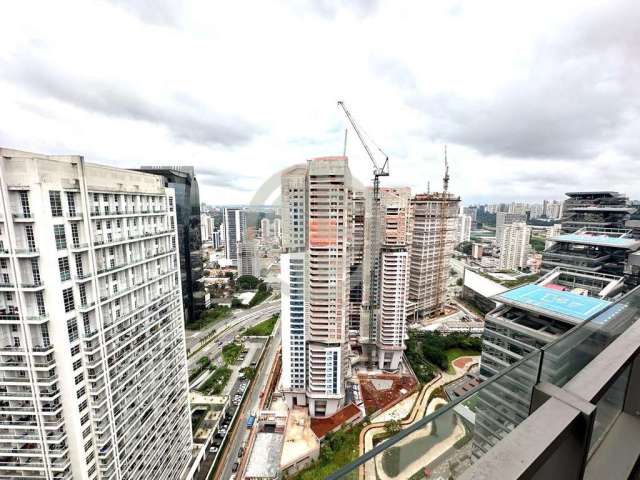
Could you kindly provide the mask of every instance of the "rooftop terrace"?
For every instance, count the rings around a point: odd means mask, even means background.
[[[605,228],[584,227],[573,233],[556,236],[549,239],[556,242],[564,242],[605,247],[620,248],[632,250],[640,248],[640,242],[631,237],[633,231],[625,229]]]
[[[496,301],[510,305],[526,307],[531,310],[557,318],[573,321],[575,323],[589,319],[609,306],[611,302],[601,299],[559,290],[534,284],[529,284],[499,294],[493,297]]]

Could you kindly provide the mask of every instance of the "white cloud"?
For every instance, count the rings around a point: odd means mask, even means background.
[[[414,189],[438,188],[442,174],[442,143],[449,143],[453,188],[467,203],[475,200],[560,198],[566,189],[614,188],[640,197],[634,155],[639,153],[640,38],[635,23],[640,10],[633,0],[608,2],[576,0],[557,8],[557,2],[459,1],[444,2],[306,1],[275,2],[133,1],[14,2],[0,5],[0,102],[4,120],[0,126],[0,145],[49,153],[78,153],[90,160],[132,168],[144,164],[191,164],[202,171],[201,199],[211,204],[248,202],[262,181],[276,171],[310,157],[341,153],[346,122],[335,101],[344,99],[354,115],[391,157],[391,177],[385,183],[411,185]],[[347,145],[353,173],[366,182],[372,167],[353,133]]]

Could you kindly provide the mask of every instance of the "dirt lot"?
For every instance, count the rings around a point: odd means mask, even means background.
[[[371,414],[389,405],[413,391],[417,384],[416,379],[410,376],[405,375],[387,374],[369,375],[359,374],[359,380],[367,414]],[[392,382],[390,388],[380,389],[373,383],[383,384],[389,382],[375,382],[375,380],[386,380]]]

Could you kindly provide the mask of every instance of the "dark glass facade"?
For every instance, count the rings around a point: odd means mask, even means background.
[[[193,167],[184,166],[178,167],[145,167],[138,170],[165,177],[165,186],[175,190],[177,224],[183,300],[185,311],[185,321],[189,323],[195,321],[205,308],[205,293],[203,285],[200,281],[203,273],[201,254],[200,202],[198,185]]]

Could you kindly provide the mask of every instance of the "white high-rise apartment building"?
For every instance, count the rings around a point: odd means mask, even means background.
[[[0,477],[27,479],[180,479],[189,463],[192,442],[177,239],[174,191],[166,188],[160,176],[85,163],[80,156],[48,156],[0,148],[0,426]]]
[[[262,240],[266,240],[270,238],[271,236],[271,228],[269,219],[265,218],[264,217],[261,221],[261,236]]]
[[[543,215],[550,219],[557,219],[561,218],[562,214],[562,207],[563,203],[559,201],[553,200],[543,200]]]
[[[207,214],[202,213],[201,216],[201,242],[208,242],[212,241],[213,237],[214,227],[214,219]]]
[[[236,247],[237,255],[236,261],[237,265],[238,276],[249,275],[259,277],[260,275],[260,266],[256,241],[250,240],[239,242]]]
[[[529,206],[530,217],[531,219],[535,219],[541,217],[543,214],[543,204],[535,203]]]
[[[457,244],[464,242],[469,242],[470,238],[472,218],[470,215],[460,214],[457,217],[456,243]]]
[[[305,395],[311,416],[330,416],[344,404],[346,379],[349,374],[348,339],[349,248],[351,219],[351,177],[346,157],[324,157],[308,161],[306,166],[294,167],[284,172],[282,178],[283,247],[287,253],[304,253],[304,326],[306,362]],[[292,355],[284,351],[288,341],[291,346],[297,335],[283,320],[283,362]],[[283,318],[289,317],[297,301],[283,294],[282,306]],[[283,274],[283,292],[290,278]],[[288,403],[292,403],[294,394],[285,393]],[[292,371],[292,365],[283,365],[283,372]]]
[[[549,239],[557,236],[561,234],[562,230],[562,223],[557,223],[548,228],[547,230],[545,242],[545,250],[550,248],[557,243]]]
[[[517,222],[503,226],[501,241],[501,249],[499,263],[500,270],[515,270],[525,268],[529,249],[529,245],[531,233],[531,228],[527,226],[525,222]]]
[[[400,188],[382,188],[380,194],[380,207],[382,216],[380,224],[381,232],[381,244],[376,256],[379,258],[379,278],[377,290],[378,300],[376,307],[376,343],[378,367],[387,370],[397,370],[405,348],[404,340],[406,329],[406,321],[410,258],[409,247],[411,240],[411,190],[407,187]],[[370,260],[365,260],[365,265],[370,265]]]
[[[526,214],[515,213],[497,212],[496,217],[496,244],[500,249],[503,236],[503,231],[506,225],[509,225],[518,222],[526,222]]]
[[[307,178],[307,166],[298,165],[288,169],[282,174],[281,181],[281,191],[282,205],[281,209],[282,225],[282,245],[284,250],[292,252],[305,250],[307,245],[306,240],[306,218],[307,213],[306,208],[307,188],[306,184]]]
[[[282,222],[280,218],[275,218],[273,222],[273,235],[280,239],[282,236]]]
[[[225,208],[223,213],[224,227],[224,235],[225,257],[233,262],[233,264],[237,264],[237,244],[247,238],[246,212],[244,210],[236,208]]]

